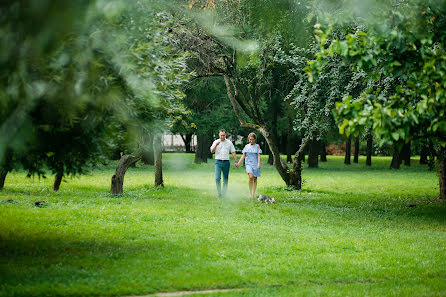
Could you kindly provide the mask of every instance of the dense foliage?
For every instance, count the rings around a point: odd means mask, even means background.
[[[2,72],[1,101],[0,162],[3,174],[19,166],[23,167],[31,174],[42,174],[47,168],[60,177],[82,173],[85,168],[109,156],[112,149],[124,142],[135,145],[140,142],[141,135],[155,129],[154,121],[164,122],[172,115],[183,114],[185,110],[181,103],[184,94],[178,89],[188,77],[183,53],[175,52],[170,45],[171,41],[167,32],[172,17],[165,13],[157,13],[150,1],[140,1],[124,5],[124,1],[78,1],[74,3],[56,3],[52,1],[11,1],[4,4],[1,17],[3,24]],[[64,10],[64,18],[59,12]]]
[[[402,139],[408,140],[418,137],[428,137],[444,147],[446,143],[446,123],[445,112],[446,104],[444,72],[446,71],[446,58],[445,51],[446,37],[445,1],[409,1],[396,10],[387,12],[379,23],[372,23],[366,29],[348,33],[344,39],[335,39],[327,46],[325,42],[329,36],[329,30],[318,30],[321,48],[315,68],[319,70],[322,65],[326,64],[326,59],[336,53],[345,61],[355,64],[375,81],[391,78],[395,81],[390,92],[384,93],[382,88],[378,89],[369,88],[361,96],[359,101],[347,96],[342,103],[337,105],[337,111],[341,131],[352,133],[364,127],[373,125],[374,132],[384,140],[395,141]]]
[[[444,77],[446,70],[446,5],[444,1],[430,0],[432,1],[407,1],[399,3],[390,10],[384,10],[380,16],[368,23],[367,27],[348,33],[345,37],[331,40],[331,28],[318,25],[316,29],[321,50],[316,55],[316,60],[309,63],[308,71],[311,77],[314,75],[318,76],[331,57],[336,55],[346,63],[358,68],[367,73],[371,81],[383,84],[388,81],[387,87],[376,88],[368,87],[358,98],[348,94],[336,108],[337,121],[341,132],[356,134],[370,126],[374,134],[381,138],[381,143],[390,142],[401,146],[405,142],[419,138],[428,138],[434,145],[439,162],[440,188],[440,197],[446,198],[444,162],[446,155],[446,81]]]

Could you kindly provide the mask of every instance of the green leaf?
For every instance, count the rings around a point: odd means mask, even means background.
[[[440,132],[445,133],[446,131],[446,121],[441,121],[439,124],[439,128]]]
[[[346,56],[348,53],[348,48],[349,50],[347,43],[347,41],[341,41],[340,43],[339,41],[340,53],[342,56]]]
[[[400,134],[397,132],[392,132],[391,134],[393,139],[396,141],[398,141],[400,137]]]

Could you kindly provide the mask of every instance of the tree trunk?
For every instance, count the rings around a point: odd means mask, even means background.
[[[197,134],[197,141],[195,153],[194,163],[197,164],[201,164],[202,160],[201,155],[201,147],[204,140],[203,138],[203,134]]]
[[[321,148],[320,153],[321,151],[320,158],[320,162],[327,162],[327,158],[326,143],[327,142],[323,141],[321,143]]]
[[[353,162],[355,163],[359,163],[359,144],[360,146],[359,137],[361,136],[357,136],[355,139],[355,147],[354,158]]]
[[[197,143],[196,147],[194,163],[199,164],[203,163],[201,162],[207,163],[207,158],[212,158],[212,154],[210,152],[210,147],[212,143],[212,135],[204,134],[198,134],[197,137]]]
[[[269,151],[267,163],[270,165],[274,165],[274,160],[273,155],[271,151]]]
[[[411,142],[409,142],[405,144],[403,148],[402,160],[404,160],[404,165],[406,166],[410,166],[411,152]]]
[[[143,145],[142,158],[142,162],[147,165],[154,165],[154,159],[153,140],[153,135],[149,134],[147,134],[143,136]]]
[[[311,168],[317,168],[318,166],[318,154],[320,149],[319,142],[314,139],[313,140],[309,140],[309,148],[308,163],[308,167]]]
[[[445,200],[446,200],[446,159],[445,155],[446,155],[443,148],[443,154],[437,156],[438,162],[438,170],[439,180],[440,194],[439,198]]]
[[[422,164],[428,164],[428,144],[423,142],[421,142],[420,159],[419,163]]]
[[[0,168],[0,191],[2,191],[3,190],[5,181],[8,171],[2,168]]]
[[[306,157],[305,159],[308,150],[309,144],[309,140],[308,138],[306,145],[305,143],[304,149],[299,155],[300,161],[304,163],[305,163],[306,159]],[[301,147],[304,142],[304,138],[300,138]]]
[[[400,159],[400,151],[395,145],[394,148],[394,152],[390,167],[392,169],[400,169],[401,160]]]
[[[214,140],[214,136],[211,134],[207,134],[206,136],[207,138],[205,139],[207,139],[204,146],[203,153],[203,158],[205,163],[207,163],[208,159],[212,159],[213,158],[213,154],[210,151],[210,147],[212,144]]]
[[[58,191],[60,187],[61,182],[63,177],[64,172],[63,170],[59,170],[56,174],[53,186],[53,191]]]
[[[228,75],[223,75],[227,89],[227,94],[228,96],[234,111],[240,123],[241,127],[245,128],[254,129],[260,132],[265,139],[267,143],[269,148],[272,153],[274,161],[274,165],[279,174],[287,186],[292,186],[298,189],[302,188],[301,187],[301,180],[294,177],[294,169],[291,175],[287,164],[280,156],[278,147],[270,133],[266,128],[260,125],[256,124],[250,124],[246,122],[242,114],[239,109],[238,104],[239,104],[236,99],[238,91],[233,79],[232,83],[234,87],[234,95],[232,92],[231,84],[231,80]],[[300,169],[296,167],[298,169],[298,173],[301,174],[301,167]],[[300,148],[298,152],[302,151]]]
[[[260,127],[256,129],[262,134],[262,135],[265,139],[267,143],[273,159],[273,163],[276,169],[279,173],[280,175],[287,185],[289,185],[290,180],[289,175],[289,171],[288,166],[284,160],[280,157],[280,153],[277,145],[274,141],[274,140],[270,135],[270,133],[265,129],[267,128]]]
[[[293,146],[292,135],[292,121],[289,117],[288,119],[287,138],[286,150],[287,152],[287,163],[292,163]]]
[[[299,149],[295,154],[295,156],[293,162],[293,168],[290,172],[289,185],[294,187],[295,189],[300,190],[302,187],[302,162],[304,153],[307,147],[309,142],[309,137],[302,139],[302,141],[301,145]]]
[[[154,167],[155,175],[155,187],[161,186],[164,187],[163,181],[162,162],[162,135],[160,134],[156,134],[158,135],[155,135],[153,144],[154,148],[155,156],[154,154],[155,163]]]
[[[351,164],[351,137],[350,135],[347,139],[346,144],[346,148],[344,164],[348,164],[347,165]]]
[[[184,136],[180,134],[181,137],[185,145],[185,149],[186,153],[188,153],[192,152],[191,149],[191,143],[193,134],[185,134]]]
[[[371,131],[370,130],[367,134],[367,149],[366,156],[367,154],[366,160],[366,164],[367,166],[371,166],[372,162],[371,157],[372,157],[373,145],[373,137],[371,133]]]
[[[287,147],[287,163],[292,163],[292,154],[293,154],[291,149]]]
[[[142,152],[138,152],[134,154],[124,155],[122,156],[114,174],[111,179],[111,185],[110,194],[123,194],[123,189],[124,177],[126,172],[130,166],[141,160],[142,156]]]
[[[4,187],[5,180],[8,173],[8,172],[12,171],[13,167],[12,166],[12,162],[13,154],[11,149],[7,148],[5,152],[3,160],[0,161],[2,161],[0,164],[0,191],[2,191]]]

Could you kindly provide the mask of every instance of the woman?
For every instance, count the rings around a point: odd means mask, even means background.
[[[245,163],[246,171],[249,177],[249,189],[250,193],[249,198],[252,199],[255,193],[257,185],[257,179],[261,174],[260,169],[261,165],[260,160],[260,155],[262,152],[259,145],[255,143],[257,138],[255,133],[249,133],[248,138],[249,143],[245,146],[242,152],[243,154],[239,161],[238,161],[237,165],[238,167],[245,158]]]

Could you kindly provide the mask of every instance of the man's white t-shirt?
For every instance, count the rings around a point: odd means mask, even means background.
[[[220,144],[216,147],[215,152],[215,159],[218,160],[229,160],[229,155],[234,152],[235,152],[235,148],[233,144],[230,140],[226,139],[225,140],[225,141],[220,142]],[[220,139],[216,139],[213,143],[210,149],[212,150]]]

